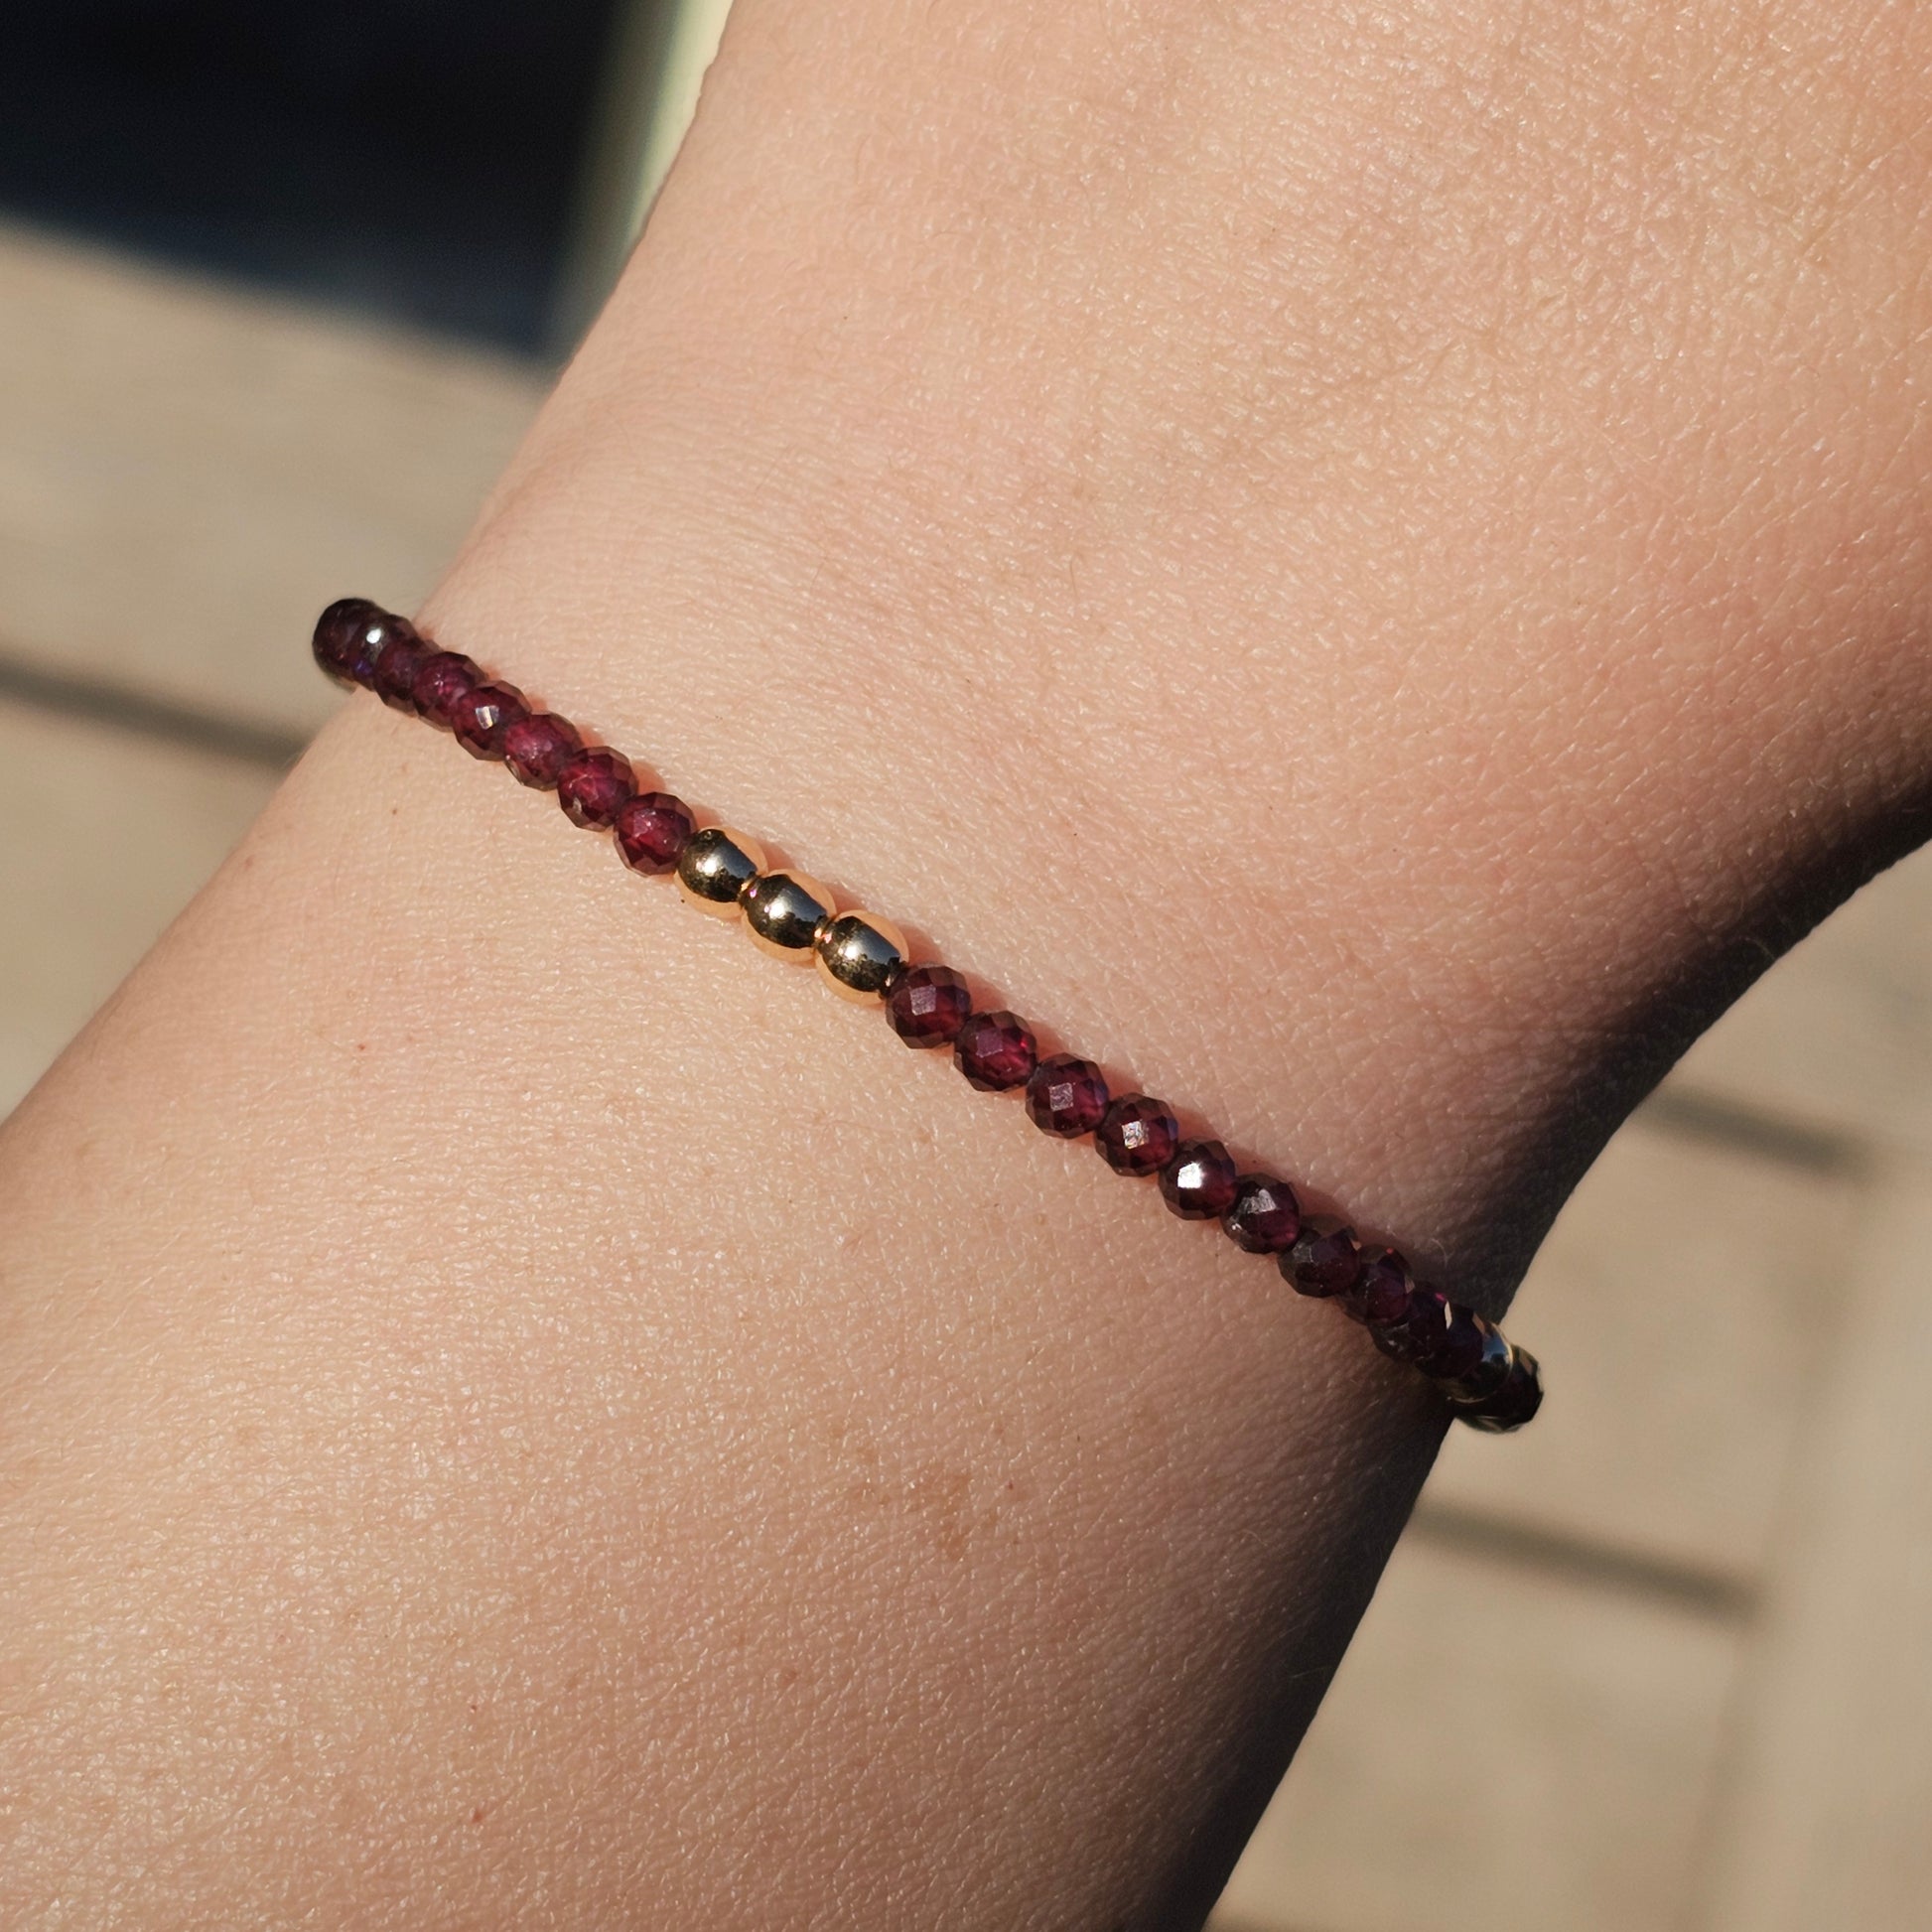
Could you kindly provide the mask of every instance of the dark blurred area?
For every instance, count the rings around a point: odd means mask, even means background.
[[[310,297],[533,351],[546,346],[614,15],[614,0],[337,0],[322,6],[275,0],[0,0],[0,212]]]

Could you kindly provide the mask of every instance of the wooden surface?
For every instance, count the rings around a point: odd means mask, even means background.
[[[1924,1926],[1932,1848],[1932,860],[1901,867],[1770,974],[1613,1144],[1546,1246],[1511,1324],[1543,1355],[1552,1392],[1544,1420],[1518,1441],[1453,1440],[1323,1712],[1215,1916],[1220,1932],[1890,1932]],[[217,862],[273,787],[275,767],[330,707],[303,643],[314,608],[348,588],[408,606],[434,581],[541,393],[538,373],[447,345],[387,336],[0,230],[0,1109],[12,1104]],[[116,793],[74,773],[118,772]]]
[[[312,731],[335,700],[292,644],[327,600],[357,590],[408,609],[429,591],[528,420],[541,390],[536,374],[500,357],[345,325],[233,291],[195,285],[0,227],[0,654],[256,723]]]

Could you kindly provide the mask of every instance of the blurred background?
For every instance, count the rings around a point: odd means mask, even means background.
[[[1932,1920],[1932,872],[1924,858],[1883,879],[1765,978],[1621,1133],[1562,1219],[1522,1296],[1515,1324],[1549,1369],[1550,1406],[1520,1441],[1452,1440],[1313,1731],[1220,1905],[1218,1932],[1886,1932]],[[52,0],[0,12],[0,1106],[10,1108],[233,844],[335,698],[306,651],[315,610],[351,587],[406,609],[425,593],[618,269],[687,120],[726,0],[346,0],[323,10],[252,0]]]

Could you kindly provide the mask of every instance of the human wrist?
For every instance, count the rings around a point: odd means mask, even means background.
[[[1805,873],[1850,851],[1896,798],[1915,671],[1905,654],[1861,645],[1814,679],[1811,629],[1849,581],[1815,563],[1802,609],[1752,616],[1782,586],[1765,531],[1807,555],[1837,520],[1830,476],[1760,427],[1726,461],[1737,500],[1666,448],[1638,492],[1594,460],[1609,434],[1644,442],[1685,403],[1609,335],[1501,300],[1522,261],[1495,211],[1529,190],[1505,144],[1470,150],[1488,185],[1429,247],[1431,307],[1305,200],[1401,123],[1401,73],[1371,37],[1337,106],[1296,120],[1242,196],[1125,147],[1107,193],[1151,209],[1193,195],[1274,211],[1275,227],[1112,219],[1078,185],[1127,83],[1094,48],[1087,106],[1058,89],[1099,21],[1076,12],[1008,78],[967,15],[951,41],[903,17],[801,23],[753,8],[625,287],[539,432],[486,542],[434,607],[457,625],[595,667],[569,702],[652,729],[699,790],[748,822],[787,826],[803,862],[883,898],[1103,1045],[1157,1056],[1314,1173],[1502,1285],[1600,1134],[1736,983],[1714,955],[1770,944]],[[1135,59],[1179,61],[1173,87],[1218,99],[1230,143],[1259,139],[1308,85],[1275,33],[1201,58],[1198,28],[1154,22]],[[1753,295],[1689,255],[1664,258],[1663,311],[1701,304],[1712,354],[1749,341]],[[1629,129],[1581,85],[1599,50],[1581,49],[1577,99],[1523,110],[1563,117],[1580,155],[1610,154]],[[850,172],[865,117],[925,132],[893,170]],[[1439,33],[1443,58],[1474,70],[1494,23],[1479,13]],[[1611,278],[1642,237],[1615,225],[1592,244]],[[834,71],[837,48],[876,35],[879,71]],[[1865,416],[1837,424],[1845,470],[1882,426]],[[1810,289],[1805,327],[1827,345],[1846,317]],[[804,75],[818,109],[809,121],[772,110]],[[1203,1024],[1226,1039],[1215,1064],[1185,1067]],[[1248,62],[1259,92],[1225,99],[1232,63]],[[1439,99],[1432,138],[1475,138]],[[1799,199],[1830,188],[1824,164],[1787,183]],[[1090,295],[1061,279],[1074,230]],[[1865,490],[1874,524],[1900,513],[1897,494]],[[918,265],[886,285],[863,270],[883,259]],[[1108,950],[1069,985],[1053,962]],[[733,250],[710,245],[729,207]]]
[[[7,1613],[28,1694],[6,1743],[35,1815],[6,1881],[18,1913],[143,1908],[194,1923],[261,1922],[331,1897],[345,1912],[510,1914],[737,1926],[755,1867],[766,1916],[873,1925],[1196,1921],[1344,1641],[1433,1449],[1432,1411],[1369,1350],[1078,1152],[994,1120],[964,1085],[637,882],[561,819],[368,704],[327,732],[245,850],[7,1130],[9,1477],[28,1508]],[[1501,1283],[1564,1173],[1536,1137],[1576,1115],[1628,1026],[1887,792],[1848,721],[1875,688],[1904,716],[1910,665],[1817,650],[1830,608],[1856,640],[1909,571],[1877,566],[1861,605],[1802,464],[1751,493],[1768,367],[1747,337],[1789,281],[1727,291],[1675,389],[1634,400],[1633,325],[1681,323],[1699,279],[1611,316],[1529,299],[1498,267],[1570,259],[1587,290],[1627,283],[1632,205],[1608,209],[1609,241],[1506,233],[1516,177],[1471,167],[1455,224],[1378,227],[1350,279],[1265,243],[1296,228],[1229,189],[1227,236],[1147,203],[1170,254],[1138,262],[1053,213],[1080,179],[1043,166],[1033,206],[892,153],[823,195],[825,148],[751,143],[742,117],[667,202],[629,285],[432,612],[435,626],[862,898],[889,905],[1014,997],[1363,1210],[1462,1286]],[[1584,158],[1550,191],[1574,224],[1604,151],[1522,86],[1497,140]],[[920,149],[894,45],[868,77],[881,126]],[[1413,194],[1454,123],[1364,152]],[[1684,411],[1725,350],[1749,380],[1721,430]],[[846,218],[899,180],[929,198],[929,223]],[[1883,490],[1834,511],[1891,556]],[[1401,333],[1440,274],[1446,352]],[[1765,530],[1792,543],[1790,602],[1766,603]],[[1129,139],[1103,188],[1175,173]],[[875,14],[786,14],[796,34],[868,32]],[[1881,442],[1852,421],[1819,462],[1856,467]],[[1205,115],[1203,138],[1268,158],[1252,127]],[[1485,275],[1513,296],[1493,331],[1469,326]],[[1662,1014],[1647,1052],[1694,1024],[1709,991]]]

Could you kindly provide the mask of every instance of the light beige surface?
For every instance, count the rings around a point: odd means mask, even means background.
[[[1328,1704],[1216,1917],[1228,1932],[1789,1931],[1922,1927],[1932,1735],[1932,1432],[1922,1394],[1932,1340],[1932,856],[1901,867],[1775,971],[1691,1057],[1660,1107],[1627,1128],[1570,1208],[1526,1287],[1513,1324],[1546,1359],[1550,1409],[1523,1439],[1452,1443]],[[175,698],[213,714],[306,729],[334,700],[309,667],[303,637],[316,605],[351,587],[406,605],[431,583],[539,395],[535,372],[0,233],[0,657]],[[13,1099],[220,857],[273,781],[267,767],[77,718],[0,707],[0,1107]]]
[[[251,765],[148,742],[83,723],[0,702],[0,899],[8,940],[0,950],[0,1113],[11,1108],[231,848],[273,789],[273,774]]]
[[[1926,1365],[1932,1361],[1932,1176],[1909,1165],[1886,1176],[1871,1222],[1851,1247],[1840,1346],[1829,1360],[1788,1496],[1782,1561],[1770,1576],[1706,1886],[1704,1923],[1744,1932],[1811,1932],[1811,1928],[1924,1925],[1932,1916],[1932,1832],[1928,1832],[1928,1796],[1932,1794],[1932,1407],[1926,1400]]]
[[[1581,1537],[1603,1549],[1717,1574],[1747,1587],[1766,1563],[1794,1440],[1814,1395],[1817,1334],[1829,1329],[1842,1293],[1831,1272],[1851,1223],[1854,1187],[1846,1177],[1695,1141],[1643,1119],[1620,1135],[1587,1178],[1544,1247],[1515,1318],[1560,1392],[1534,1430],[1497,1442],[1454,1431],[1429,1486],[1429,1500]]]
[[[1228,1927],[1311,1926],[1342,1932],[1438,1932],[1447,1925],[1622,1932],[1670,1926],[1690,1879],[1741,1637],[1728,1623],[1412,1540],[1400,1549],[1316,1725],[1224,1896]]]
[[[1861,894],[1785,960],[1687,1056],[1679,1075],[1704,1092],[1738,1096],[1789,1119],[1838,1128],[1932,1155],[1932,895],[1922,854]]]
[[[295,645],[325,602],[354,592],[408,610],[427,594],[532,414],[545,382],[536,372],[497,356],[314,315],[254,296],[197,285],[12,229],[0,234],[0,654],[224,711],[247,720],[313,729],[335,701]]]

